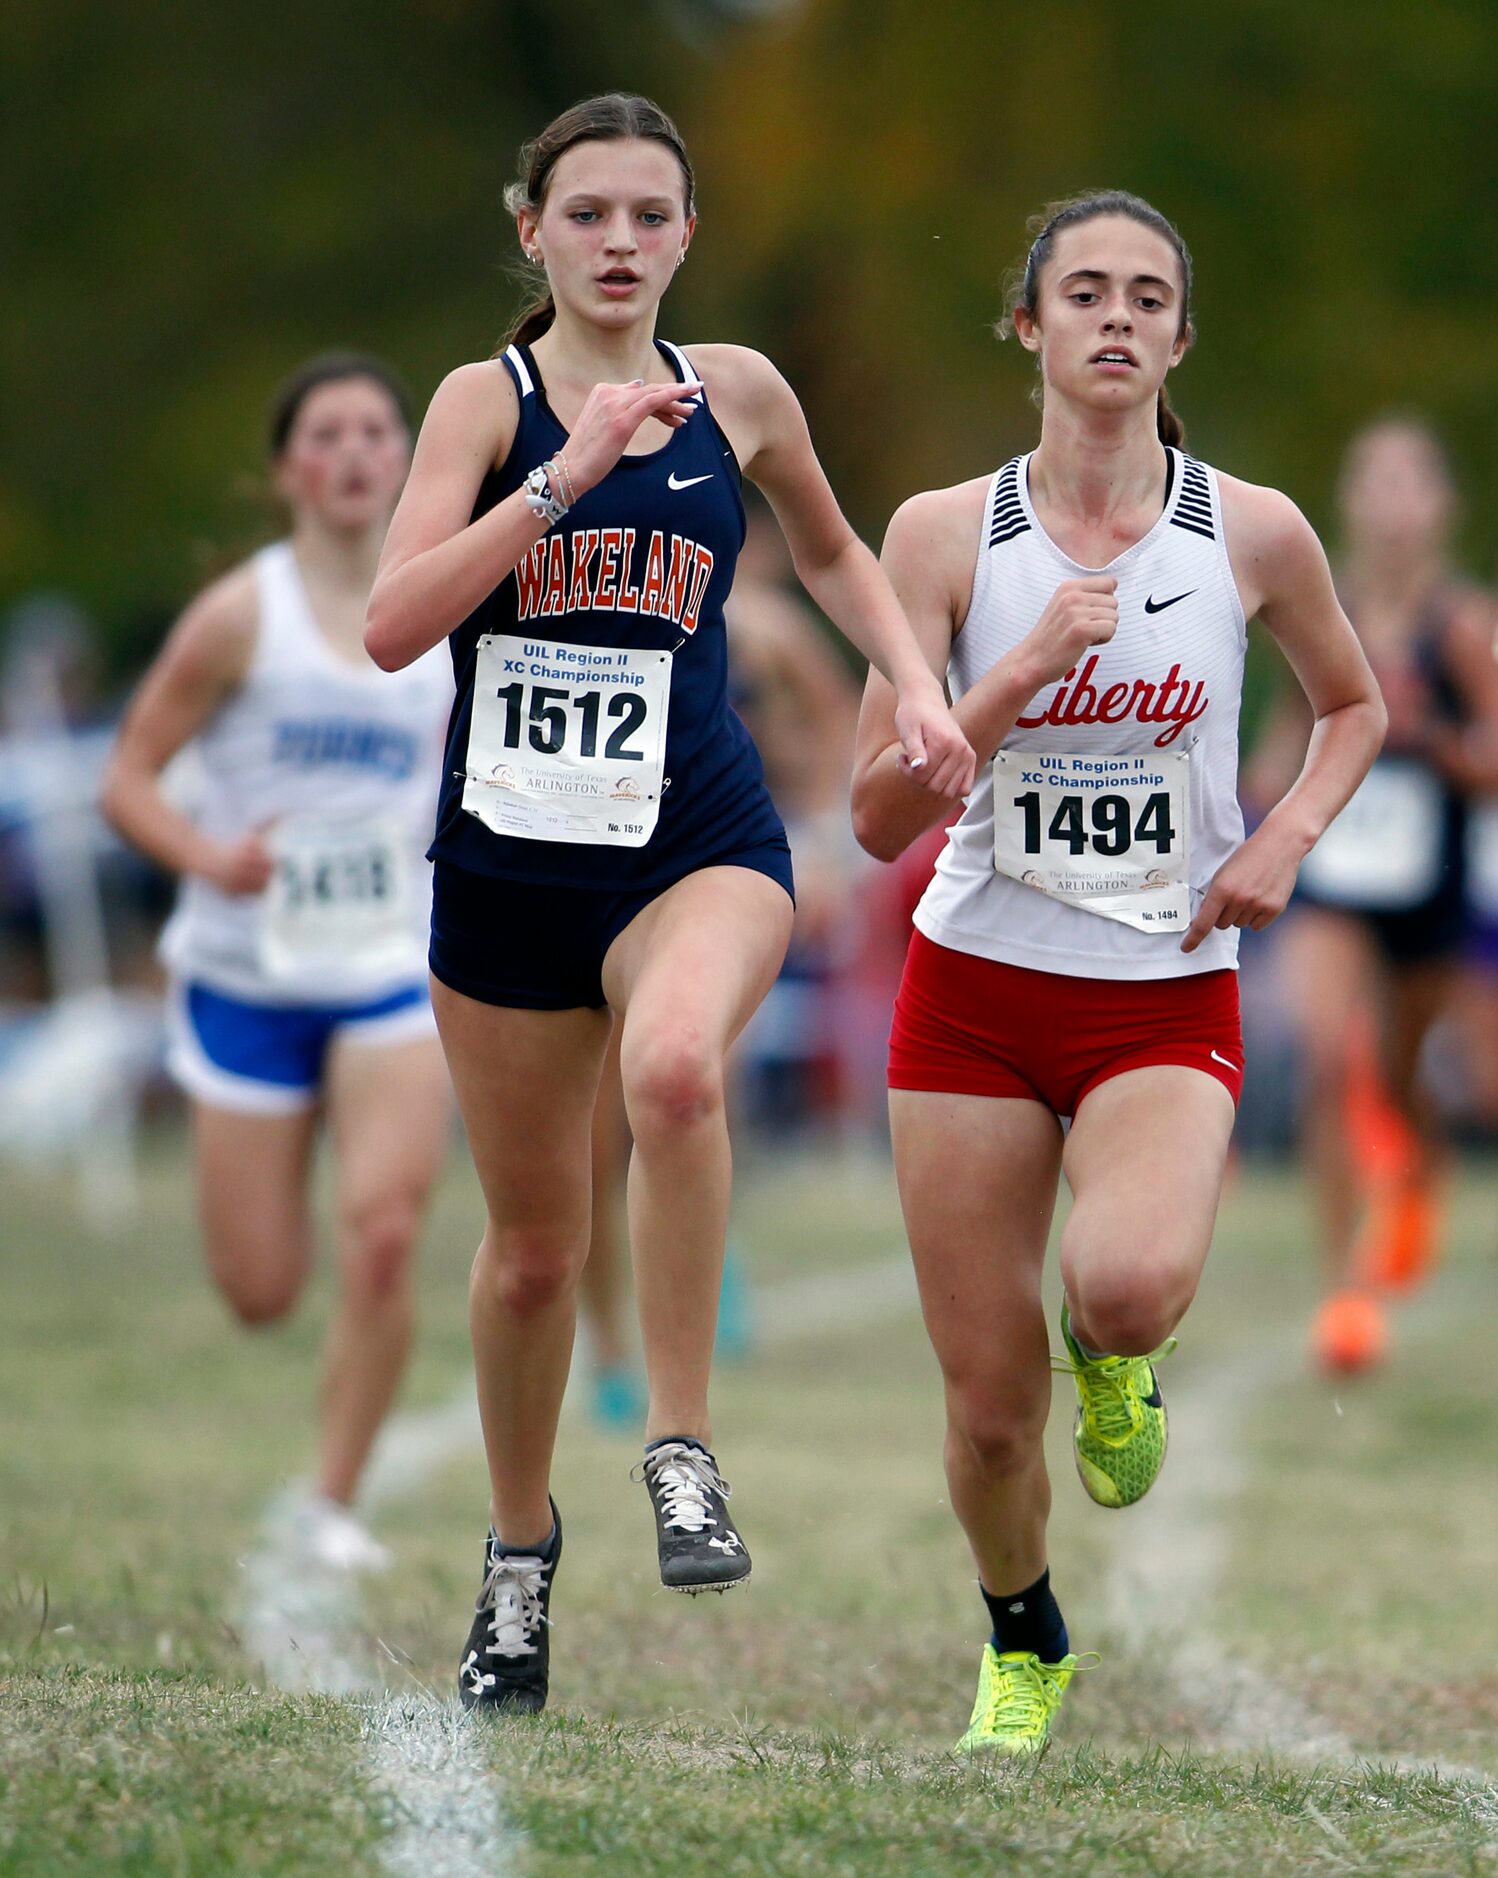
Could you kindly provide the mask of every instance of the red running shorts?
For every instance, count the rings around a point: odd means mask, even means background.
[[[1087,1093],[1115,1075],[1152,1065],[1178,1065],[1200,1070],[1220,1081],[1237,1104],[1245,1069],[1236,971],[1222,970],[1154,980],[1091,979],[1012,966],[940,946],[917,930],[912,937],[894,1010],[888,1073],[889,1088],[1037,1100],[1061,1116],[1074,1115]]]

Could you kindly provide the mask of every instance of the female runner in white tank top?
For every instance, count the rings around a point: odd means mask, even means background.
[[[1285,907],[1300,861],[1366,772],[1383,734],[1383,707],[1312,530],[1285,496],[1220,475],[1185,454],[1162,387],[1191,342],[1189,255],[1171,225],[1138,198],[1111,192],[1060,205],[1041,219],[1011,306],[1014,332],[1039,361],[1044,403],[1040,447],[991,477],[913,497],[891,521],[884,563],[932,660],[947,659],[956,719],[987,763],[918,910],[890,1047],[891,1112],[899,1186],[929,1329],[945,1378],[949,1491],[976,1558],[993,1631],[964,1748],[1037,1752],[1076,1664],[1047,1573],[1048,1484],[1041,1441],[1052,1388],[1040,1276],[1060,1173],[1075,1197],[1062,1242],[1063,1339],[1078,1391],[1077,1470],[1094,1501],[1120,1507],[1145,1493],[1164,1458],[1165,1413],[1152,1366],[1192,1298],[1209,1245],[1242,1072],[1234,928],[1264,926]],[[1283,647],[1317,720],[1297,783],[1245,843],[1234,790],[1245,619],[1256,614]],[[902,772],[884,684],[873,676],[866,695],[854,781],[854,822],[865,847],[889,860],[941,814]]]
[[[412,1332],[411,1266],[420,1222],[448,1140],[450,1095],[430,1005],[424,958],[431,875],[423,854],[435,814],[434,772],[453,689],[440,655],[393,676],[380,672],[361,645],[364,610],[387,526],[410,463],[410,431],[399,386],[379,362],[349,353],[312,359],[282,387],[269,428],[275,488],[291,512],[292,532],[210,586],[185,612],[146,675],[125,719],[106,784],[104,807],[121,834],[183,879],[179,904],[162,942],[172,981],[170,1067],[191,1098],[199,1207],[211,1273],[241,1322],[259,1326],[285,1317],[301,1293],[311,1259],[310,1177],[318,1123],[326,1121],[336,1172],[339,1297],[324,1356],[316,1485],[288,1508],[296,1540],[319,1564],[377,1568],[386,1556],[350,1510],[367,1455],[400,1380]],[[164,768],[190,742],[201,759],[191,815],[161,787]]]

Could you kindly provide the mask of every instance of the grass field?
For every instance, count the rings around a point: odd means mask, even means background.
[[[871,1162],[763,1167],[743,1179],[738,1216],[758,1291],[761,1337],[749,1361],[722,1370],[714,1401],[718,1444],[757,1565],[749,1592],[688,1602],[659,1591],[647,1502],[628,1477],[634,1447],[569,1416],[555,1485],[569,1534],[554,1610],[553,1708],[539,1722],[457,1725],[448,1702],[483,1535],[482,1461],[469,1432],[463,1287],[478,1215],[459,1164],[443,1188],[425,1268],[423,1333],[376,1522],[399,1562],[362,1600],[255,1619],[267,1503],[305,1461],[309,1381],[325,1297],[286,1331],[233,1334],[199,1271],[178,1147],[165,1140],[147,1155],[142,1210],[107,1241],[86,1234],[64,1186],[0,1176],[0,1873],[445,1873],[988,1874],[1498,1873],[1498,1494],[1495,1490],[1498,1177],[1478,1169],[1460,1187],[1448,1268],[1401,1316],[1394,1362],[1379,1377],[1335,1390],[1306,1374],[1301,1345],[1315,1280],[1300,1196],[1281,1174],[1247,1172],[1229,1194],[1207,1283],[1165,1376],[1173,1451],[1158,1490],[1136,1511],[1108,1515],[1085,1501],[1069,1465],[1067,1399],[1054,1414],[1054,1577],[1078,1646],[1103,1658],[1075,1682],[1055,1745],[1037,1768],[967,1767],[949,1752],[970,1702],[983,1626],[970,1566],[943,1497],[935,1371],[896,1266],[899,1224],[888,1173]]]

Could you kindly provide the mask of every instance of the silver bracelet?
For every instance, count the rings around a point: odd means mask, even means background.
[[[553,484],[551,474],[553,466],[549,461],[538,466],[529,473],[523,484],[524,499],[531,512],[550,526],[562,519],[570,505],[563,501]]]

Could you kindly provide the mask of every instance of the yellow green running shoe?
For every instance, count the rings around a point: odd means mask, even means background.
[[[1080,1659],[1071,1653],[1056,1664],[1045,1664],[1034,1652],[998,1652],[991,1641],[984,1650],[976,1699],[968,1729],[956,1746],[960,1753],[990,1752],[1015,1757],[1038,1754],[1048,1742],[1051,1725]]]
[[[1074,1452],[1078,1473],[1089,1496],[1100,1505],[1117,1509],[1137,1502],[1149,1490],[1160,1472],[1167,1446],[1167,1414],[1153,1366],[1177,1347],[1174,1337],[1147,1357],[1086,1356],[1071,1333],[1068,1307],[1062,1306],[1061,1331],[1068,1355],[1053,1366],[1074,1378],[1079,1403],[1074,1428]]]

